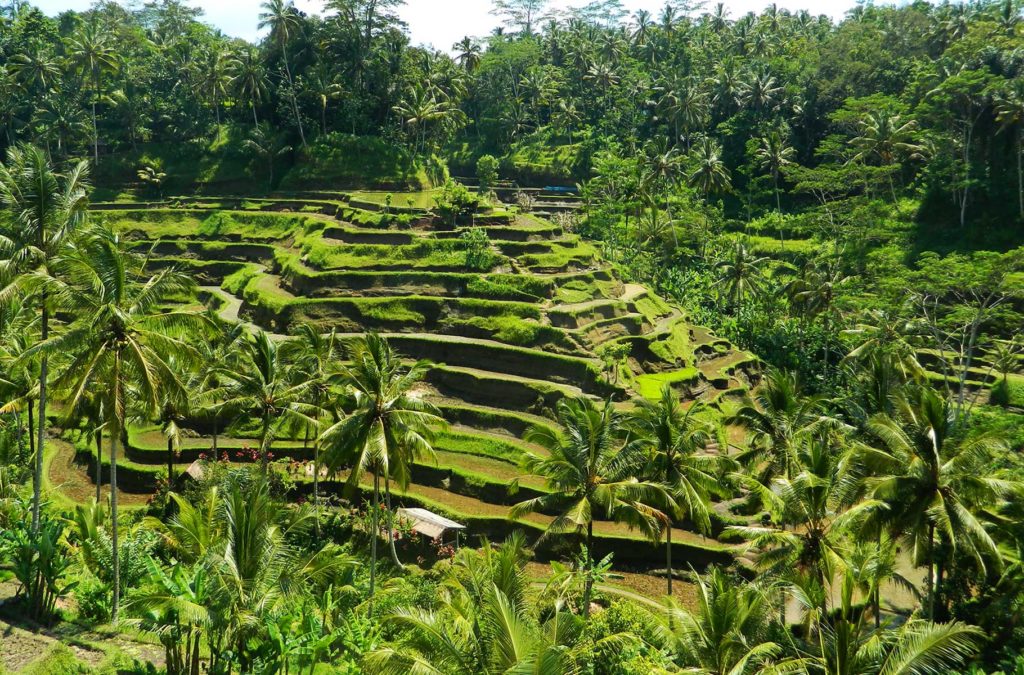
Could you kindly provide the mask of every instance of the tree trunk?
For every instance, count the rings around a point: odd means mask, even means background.
[[[110,430],[110,488],[112,543],[112,557],[113,591],[111,617],[112,623],[116,624],[118,620],[120,587],[120,568],[118,532],[117,457],[117,445],[120,440],[121,431],[120,427],[124,422],[123,404],[120,377],[120,353],[115,353],[112,378],[113,388],[113,401],[110,418],[113,424]]]
[[[167,443],[167,459],[168,481],[168,489],[171,490],[174,478],[173,473],[173,462],[174,458],[173,439],[168,438]]]
[[[282,48],[282,53],[289,85],[290,94],[292,106],[300,136],[301,142],[304,149],[307,145],[303,127],[297,104],[297,99],[287,54],[287,47],[283,43]]]
[[[666,532],[666,560],[667,582],[667,593],[669,597],[673,597],[673,578],[672,555],[672,523],[669,522]]]
[[[319,458],[319,433],[313,440],[313,494],[314,516],[314,523],[315,541],[319,543],[321,535],[320,529],[319,508],[319,475],[320,471]],[[318,411],[316,419],[317,423],[317,427],[319,427],[319,401],[318,404]]]
[[[1020,127],[1018,126],[1016,131],[1017,159],[1018,196],[1019,208],[1019,217],[1024,220],[1024,165],[1022,165],[1022,136]]]
[[[97,505],[100,503],[101,499],[102,474],[101,470],[102,466],[102,445],[103,435],[102,424],[99,424],[94,433],[94,440],[96,448],[96,467],[95,472],[96,494],[96,501]]]
[[[934,525],[930,525],[928,529],[928,544],[927,553],[928,559],[927,566],[926,591],[928,598],[928,618],[934,620],[935,600],[934,567]]]
[[[582,613],[585,619],[589,619],[590,613],[590,603],[592,592],[593,581],[592,577],[593,563],[592,543],[593,539],[593,524],[591,519],[587,526],[587,542],[585,560],[585,582]]]
[[[264,411],[262,420],[261,441],[261,446],[260,451],[263,476],[267,476],[269,471],[269,447],[270,425],[270,415],[269,411]]]
[[[47,400],[48,355],[43,351],[40,366],[39,414],[36,445],[34,457],[32,516],[32,533],[38,532],[40,516],[43,458],[45,450],[46,412]],[[40,343],[44,342],[48,339],[49,329],[48,294],[44,291],[41,298],[42,309],[41,314],[41,322]]]
[[[375,587],[377,559],[377,541],[379,533],[379,477],[376,472],[374,474],[372,504],[371,522],[372,522],[370,535],[371,541],[371,556],[370,583],[368,605],[370,618],[373,618],[373,606]]]
[[[28,410],[28,425],[29,447],[29,454],[31,459],[34,460],[35,456],[36,441],[35,432],[35,425],[33,407],[33,402],[29,401],[27,406]]]
[[[385,477],[385,507],[387,511],[387,517],[388,537],[390,553],[392,561],[399,570],[403,570],[404,567],[398,558],[394,538],[394,515],[391,504],[390,481],[390,477]]]
[[[98,72],[94,72],[94,88],[92,104],[92,121],[94,137],[94,161],[97,167],[99,163],[98,154],[98,130],[96,104],[99,93],[99,76]]]

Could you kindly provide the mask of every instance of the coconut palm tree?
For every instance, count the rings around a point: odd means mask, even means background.
[[[788,139],[779,128],[775,128],[759,138],[755,152],[755,158],[759,167],[768,172],[772,177],[776,203],[778,213],[781,213],[779,182],[782,170],[787,166],[792,165],[796,152],[790,144]],[[780,241],[782,238],[782,232],[780,228]]]
[[[915,137],[918,126],[915,120],[903,121],[900,116],[883,110],[870,111],[861,124],[860,135],[850,140],[850,144],[858,151],[852,159],[862,161],[875,158],[882,167],[891,167],[899,160],[922,158],[924,150],[922,146],[915,143]],[[892,199],[897,202],[897,198],[891,172],[889,172],[889,181]]]
[[[1001,125],[1002,129],[1013,128],[1016,148],[1016,165],[1018,189],[1018,210],[1020,218],[1024,218],[1024,81],[1019,78],[1013,78],[1010,82],[1006,91],[999,93],[996,98],[996,106],[997,120]],[[1012,15],[1016,17],[1018,13],[1012,9]]]
[[[184,398],[188,395],[169,363],[173,357],[183,362],[195,361],[199,356],[185,339],[201,332],[204,326],[201,316],[177,310],[165,311],[162,306],[170,299],[192,291],[193,281],[169,267],[143,281],[139,276],[143,271],[143,261],[129,253],[114,235],[100,232],[85,243],[82,258],[75,261],[71,271],[72,285],[62,293],[61,302],[75,305],[79,317],[65,332],[40,344],[42,355],[57,353],[69,355],[69,361],[56,380],[57,385],[67,390],[67,406],[77,408],[89,389],[101,388],[107,392],[106,427],[110,445],[110,468],[113,587],[112,620],[117,620],[120,597],[120,567],[118,551],[118,508],[117,475],[118,447],[126,431],[130,405],[146,414],[156,413],[162,395]]]
[[[265,123],[259,123],[253,130],[249,137],[243,143],[243,148],[251,154],[252,158],[266,163],[268,180],[268,191],[274,189],[274,164],[276,159],[291,152],[292,147],[280,141],[278,136],[274,133],[269,125]]]
[[[301,380],[284,356],[278,344],[264,330],[259,330],[243,341],[228,362],[215,368],[218,378],[224,383],[221,388],[207,394],[210,398],[222,401],[218,408],[233,417],[250,416],[260,421],[259,453],[263,474],[268,474],[273,442],[284,429],[303,428],[314,423],[307,401],[309,383]]]
[[[518,534],[498,547],[486,543],[479,551],[467,548],[460,551],[445,575],[445,584],[437,608],[432,611],[413,606],[400,608],[385,619],[385,623],[397,629],[402,638],[397,646],[380,648],[368,654],[362,664],[369,673],[392,674],[419,672],[442,674],[479,673],[483,675],[518,672],[543,673],[576,673],[578,653],[586,641],[580,640],[582,625],[578,619],[556,608],[553,616],[541,625],[538,608],[530,602],[530,580],[526,572],[525,540]],[[610,646],[616,641],[616,636],[600,641]]]
[[[759,257],[751,254],[743,241],[736,241],[731,258],[720,261],[715,266],[719,273],[717,284],[720,293],[724,288],[728,306],[738,311],[742,308],[743,301],[750,294],[758,295],[764,293],[766,280],[763,269],[769,259],[763,256]]]
[[[694,523],[701,532],[709,533],[711,528],[709,496],[721,493],[718,478],[726,464],[724,457],[706,453],[707,448],[715,439],[715,425],[707,418],[705,405],[699,401],[684,410],[671,385],[665,384],[658,401],[638,400],[635,409],[623,423],[631,437],[629,444],[648,456],[649,465],[644,473],[666,486],[678,507],[670,515],[675,519],[685,518]],[[672,526],[665,526],[666,540],[667,593],[671,598],[673,589],[672,544]]]
[[[823,402],[819,397],[803,395],[795,374],[772,368],[766,372],[763,382],[732,417],[732,421],[744,429],[749,437],[748,447],[736,457],[740,463],[758,470],[758,482],[767,486],[775,476],[792,477],[798,450],[817,433],[834,422],[824,414]]]
[[[669,598],[660,633],[661,642],[674,652],[676,661],[689,672],[705,675],[744,675],[764,672],[783,652],[782,646],[770,640],[771,610],[768,596],[756,584],[739,582],[730,578],[719,567],[711,567],[708,573],[698,578],[696,612],[685,609]]]
[[[304,323],[299,325],[296,336],[282,345],[284,356],[293,366],[296,378],[307,383],[308,387],[307,394],[315,424],[304,429],[304,439],[308,439],[310,430],[313,434],[313,499],[315,535],[319,541],[319,478],[321,469],[320,456],[320,423],[323,411],[331,396],[331,378],[334,373],[341,350],[334,331],[327,335],[322,334],[311,324]]]
[[[987,561],[997,568],[1001,565],[1001,553],[984,525],[984,512],[1010,496],[1020,494],[1024,485],[991,475],[990,460],[1007,450],[1006,439],[997,431],[965,436],[956,424],[955,412],[951,403],[929,387],[922,387],[900,400],[896,415],[876,415],[868,421],[867,429],[881,441],[881,447],[868,454],[879,477],[869,480],[869,490],[872,497],[888,504],[891,517],[889,524],[893,531],[907,539],[916,563],[927,565],[928,614],[934,618],[946,560],[937,554],[936,548],[941,542],[951,550],[966,552],[983,572]]]
[[[618,433],[621,421],[610,402],[600,406],[585,398],[560,400],[556,411],[561,430],[535,429],[527,434],[527,440],[540,445],[550,452],[550,456],[528,455],[523,466],[530,473],[545,478],[551,492],[513,505],[508,518],[515,519],[536,511],[555,511],[559,513],[548,526],[543,536],[585,532],[583,552],[587,574],[583,600],[583,614],[588,617],[593,580],[589,573],[593,567],[593,520],[600,515],[612,520],[625,523],[655,540],[669,523],[669,518],[659,507],[669,511],[678,508],[666,488],[655,482],[637,480],[646,459],[640,446],[623,446]]]
[[[862,522],[883,508],[880,501],[861,499],[864,472],[853,456],[836,443],[836,437],[814,440],[799,447],[789,476],[778,476],[767,486],[750,477],[743,481],[744,486],[760,497],[762,505],[776,526],[729,526],[728,530],[744,536],[759,553],[758,566],[774,578],[785,578],[795,573],[808,575],[820,587],[832,581],[834,574],[844,566],[844,535],[852,522]]]
[[[860,675],[866,673],[925,673],[929,675],[957,672],[976,654],[986,635],[977,628],[959,623],[936,624],[913,617],[896,628],[869,626],[868,613],[855,610],[853,595],[857,585],[853,573],[848,571],[841,580],[839,606],[826,613],[817,614],[811,634],[818,638],[810,643],[804,655],[781,664],[781,672],[812,672],[827,675]]]
[[[302,18],[291,1],[281,0],[267,0],[260,5],[263,11],[259,16],[259,29],[269,28],[271,37],[277,44],[281,52],[295,120],[300,136],[303,148],[307,145],[302,122],[297,103],[297,94],[289,60],[288,46],[292,36],[302,30]]]
[[[12,417],[19,450],[23,452],[25,448],[25,437],[22,425],[22,415],[27,415],[28,457],[33,458],[35,454],[35,428],[34,407],[38,398],[39,388],[38,359],[25,359],[25,354],[34,344],[35,327],[38,322],[38,315],[34,308],[25,298],[15,296],[0,305],[0,415]]]
[[[384,485],[388,537],[391,557],[396,566],[401,567],[394,544],[390,486],[393,479],[404,491],[410,483],[412,466],[416,459],[433,459],[433,430],[445,424],[437,409],[414,394],[413,390],[422,380],[429,366],[427,361],[419,361],[410,366],[403,365],[400,356],[393,351],[386,339],[372,333],[349,341],[345,347],[352,364],[341,367],[333,380],[350,394],[353,400],[350,414],[323,432],[320,442],[324,450],[324,462],[330,473],[349,466],[347,489],[354,492],[367,471],[373,474],[372,502],[370,608],[372,615],[379,530],[379,509],[381,481]]]
[[[63,275],[63,268],[87,222],[88,191],[86,162],[79,162],[66,175],[56,172],[43,151],[33,146],[9,149],[6,165],[0,167],[0,205],[9,217],[0,223],[0,300],[30,291],[39,310],[39,341],[49,340],[52,305],[52,289]],[[34,528],[38,525],[48,396],[49,351],[40,355],[38,401],[39,415],[34,466],[32,516]]]
[[[471,38],[467,36],[453,45],[452,49],[458,62],[467,72],[471,73],[475,71],[479,65],[482,57],[482,50],[480,44]]]
[[[69,56],[89,77],[93,89],[91,98],[94,162],[99,165],[97,114],[97,104],[101,96],[101,82],[103,75],[117,69],[118,59],[116,49],[108,42],[108,33],[95,19],[82,24],[78,30],[66,43]]]
[[[266,71],[261,62],[258,51],[254,48],[248,47],[243,49],[230,61],[229,68],[231,75],[230,81],[238,96],[249,102],[253,117],[254,127],[258,127],[259,121],[257,107],[266,95],[268,83]]]
[[[731,189],[731,183],[730,174],[721,156],[722,150],[720,144],[713,139],[705,136],[691,151],[691,158],[692,168],[687,175],[687,183],[699,191],[707,202],[712,194],[727,192]],[[705,211],[705,230],[709,230],[709,214]]]

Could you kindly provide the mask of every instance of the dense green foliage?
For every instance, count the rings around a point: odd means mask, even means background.
[[[996,673],[1023,669],[1024,418],[1024,28],[1017,0],[853,8],[841,22],[775,8],[731,19],[722,5],[698,15],[683,2],[627,17],[618,0],[602,0],[553,16],[544,0],[494,0],[505,26],[480,42],[466,37],[447,55],[412,46],[394,12],[401,0],[333,0],[322,17],[305,15],[283,0],[263,4],[259,45],[224,37],[184,4],[171,0],[130,9],[109,2],[51,19],[22,2],[0,16],[0,480],[0,584],[16,589],[0,617],[33,628],[79,622],[158,643],[168,675],[241,672],[520,673]],[[462,540],[418,535],[398,506],[435,509],[468,525]],[[34,664],[38,672],[86,672],[73,651],[60,649]]]

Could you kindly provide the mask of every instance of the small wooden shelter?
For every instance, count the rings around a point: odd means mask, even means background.
[[[466,526],[422,508],[398,508],[397,513],[398,517],[409,523],[412,530],[430,539],[444,541],[444,535],[450,531],[455,533],[455,544],[458,545],[458,533],[466,528]]]

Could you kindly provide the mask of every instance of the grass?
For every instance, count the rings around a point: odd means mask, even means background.
[[[352,199],[384,206],[388,195],[392,196],[391,206],[396,207],[408,207],[422,209],[430,209],[434,207],[434,198],[441,191],[436,190],[386,192],[382,191],[357,191],[352,193]]]
[[[639,394],[646,399],[653,400],[660,398],[661,390],[665,384],[675,385],[684,383],[689,384],[695,383],[700,378],[700,371],[696,368],[689,367],[662,373],[645,374],[636,377],[634,381]]]
[[[282,240],[316,222],[301,216],[272,213],[250,213],[242,211],[207,211],[183,209],[144,209],[140,210],[93,211],[93,217],[118,231],[136,238],[153,239],[192,239],[200,237],[227,240],[242,240],[250,242],[270,242]]]
[[[466,247],[460,240],[427,239],[413,244],[396,246],[371,244],[331,245],[319,238],[311,237],[303,239],[302,248],[306,261],[314,267],[322,270],[343,269],[422,269],[468,271]]]

